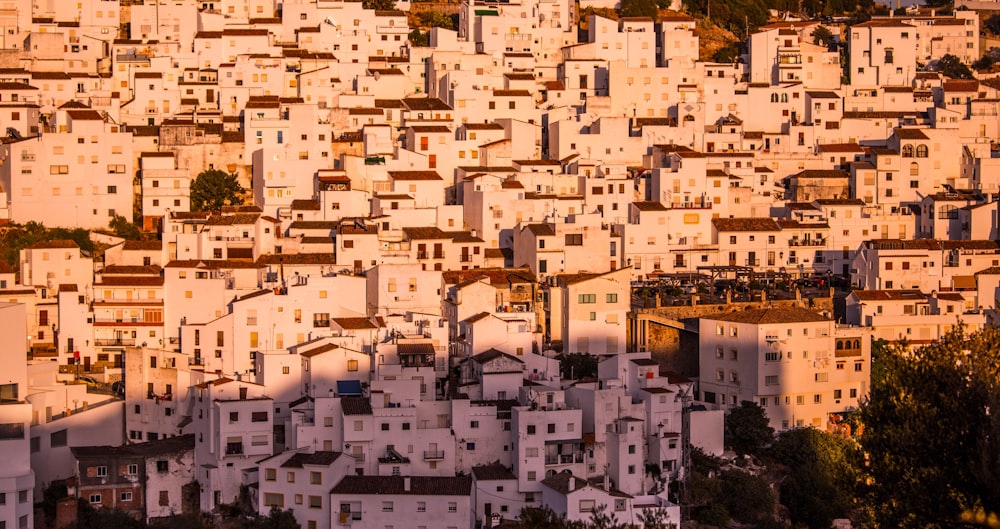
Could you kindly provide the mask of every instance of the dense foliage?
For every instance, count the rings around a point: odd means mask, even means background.
[[[982,27],[994,35],[1000,35],[1000,14],[993,14],[986,18],[982,22]]]
[[[120,215],[116,215],[109,223],[109,228],[113,231],[116,236],[129,240],[138,240],[142,238],[142,232],[140,228]]]
[[[861,407],[859,416],[863,432],[860,436],[860,443],[868,458],[863,501],[869,508],[874,528],[921,528],[954,526],[971,512],[1000,512],[1000,415],[993,410],[1000,410],[1000,328],[989,326],[970,336],[954,330],[940,342],[910,351],[901,346],[887,346],[881,341],[873,349],[873,370],[870,397]]]
[[[11,224],[0,229],[0,259],[13,267],[18,268],[20,250],[39,242],[58,240],[72,240],[82,249],[89,252],[94,250],[94,245],[87,230],[78,228],[74,229],[58,228],[46,228],[43,224],[32,221],[23,225]]]
[[[764,447],[770,444],[774,439],[774,429],[769,425],[769,421],[764,410],[754,402],[742,401],[739,406],[729,411],[725,421],[725,445],[741,456],[746,455],[759,456],[762,452]]]
[[[395,0],[362,0],[362,5],[364,9],[383,10],[395,10]]]
[[[768,453],[768,459],[774,462],[774,467],[785,467],[787,474],[779,485],[781,504],[787,508],[793,524],[807,526],[811,529],[828,529],[835,518],[848,518],[853,510],[855,494],[858,486],[863,458],[855,441],[811,428],[783,431],[777,438]]]
[[[560,373],[562,378],[572,380],[579,380],[585,377],[591,377],[596,378],[598,373],[598,364],[601,359],[600,357],[586,353],[573,353],[569,354],[561,354],[556,357],[560,363]]]
[[[946,54],[937,61],[936,68],[941,74],[954,79],[974,79],[973,74],[969,67],[964,64],[957,56],[950,54]]]
[[[639,523],[633,524],[618,520],[614,512],[605,505],[598,505],[591,514],[590,519],[583,521],[573,521],[567,520],[565,515],[558,514],[547,506],[539,508],[524,508],[520,513],[520,529],[676,529],[676,524],[666,522],[667,514],[664,509],[646,509],[638,515]]]
[[[218,211],[224,206],[241,205],[243,201],[244,188],[240,184],[236,175],[215,169],[211,169],[201,172],[191,185],[190,196],[192,211]]]

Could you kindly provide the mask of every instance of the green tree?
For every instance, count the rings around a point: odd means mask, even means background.
[[[831,48],[835,43],[834,34],[825,26],[820,25],[815,28],[811,35],[814,44]]]
[[[362,5],[364,9],[381,10],[395,10],[395,0],[363,0]]]
[[[982,27],[994,35],[1000,35],[1000,14],[994,14],[982,21]]]
[[[457,21],[450,16],[442,12],[435,10],[421,11],[417,16],[421,27],[431,28],[434,27],[449,29],[453,30],[457,28]]]
[[[68,525],[66,529],[144,529],[144,524],[129,514],[121,510],[99,509],[94,509],[89,503],[82,499],[78,500],[77,521]]]
[[[280,510],[273,506],[271,510],[267,515],[252,514],[238,518],[230,527],[232,529],[301,529],[300,525],[296,520],[291,510]]]
[[[620,10],[622,17],[649,17],[657,20],[659,12],[659,8],[656,0],[622,0]]]
[[[974,77],[971,70],[957,56],[950,54],[946,54],[937,61],[937,70],[944,75],[953,79],[973,79]]]
[[[426,47],[430,45],[429,32],[419,30],[421,29],[414,28],[409,32],[408,38],[410,45],[416,47]]]
[[[788,508],[793,524],[803,524],[813,529],[828,529],[833,519],[849,516],[853,507],[863,461],[859,449],[854,441],[811,428],[800,428],[780,433],[768,453],[769,469],[773,465],[787,468],[787,475],[781,483],[780,491],[781,503]]]
[[[740,57],[740,51],[739,44],[734,42],[718,49],[713,53],[712,60],[718,63],[735,63]]]
[[[993,513],[1000,511],[1000,412],[1000,348],[1000,327],[989,326],[969,336],[955,329],[937,343],[913,350],[878,343],[873,349],[873,364],[870,395],[860,408],[860,443],[867,456],[864,503],[869,507],[876,527],[919,528],[957,526],[964,515],[977,510]]]
[[[30,221],[21,226],[13,222],[0,231],[0,258],[16,269],[20,266],[19,251],[35,243],[57,240],[72,240],[84,251],[91,252],[95,249],[94,244],[90,239],[89,231],[79,228],[68,229],[64,228],[46,228],[43,224]]]
[[[219,211],[223,206],[238,205],[244,204],[242,194],[246,191],[240,184],[236,175],[218,170],[212,169],[201,172],[190,186],[191,209],[195,211]]]
[[[577,521],[568,521],[564,515],[556,514],[548,505],[540,508],[536,508],[526,507],[521,510],[520,517],[520,527],[523,529],[585,529],[584,523]]]
[[[739,407],[731,409],[725,419],[725,427],[724,431],[726,445],[741,456],[749,454],[755,456],[760,455],[764,447],[774,440],[774,432],[763,409],[755,403],[748,401],[742,401]]]
[[[992,47],[985,51],[981,59],[978,60],[972,65],[975,70],[990,70],[996,62],[1000,62],[1000,48],[996,47]]]
[[[116,236],[129,240],[140,240],[142,237],[142,232],[140,228],[120,215],[116,215],[109,223],[109,228],[111,228]]]
[[[721,484],[721,501],[732,518],[742,523],[753,524],[761,522],[772,517],[776,502],[774,493],[767,482],[762,478],[740,470],[725,470],[718,476]]]
[[[598,369],[599,357],[588,353],[572,353],[568,354],[562,354],[557,357],[560,363],[560,373],[563,379],[579,380],[585,377],[597,377]]]

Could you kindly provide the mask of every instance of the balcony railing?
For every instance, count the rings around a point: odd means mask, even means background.
[[[424,460],[440,460],[444,459],[444,451],[424,451],[423,456]]]
[[[575,459],[573,454],[561,454],[559,455],[545,455],[545,465],[570,464],[574,463],[574,459],[578,463],[583,463],[583,458],[582,454],[577,454]]]
[[[790,239],[788,242],[789,246],[826,246],[826,239]]]
[[[136,339],[132,338],[99,338],[95,340],[95,346],[135,346]]]

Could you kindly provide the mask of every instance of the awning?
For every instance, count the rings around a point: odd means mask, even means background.
[[[975,276],[961,276],[955,275],[952,280],[953,284],[953,288],[958,289],[975,289],[977,285],[976,286],[976,281]]]
[[[336,382],[337,388],[337,394],[341,397],[359,397],[363,396],[361,382],[357,380],[341,380]]]

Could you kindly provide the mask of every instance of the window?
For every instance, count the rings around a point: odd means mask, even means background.
[[[168,472],[169,468],[169,464],[167,460],[158,460],[156,463],[157,468],[157,472]]]
[[[322,496],[314,496],[310,495],[309,498],[309,508],[314,509],[322,509]]]
[[[416,510],[421,513],[426,512],[426,502],[422,501],[418,501]]]
[[[271,507],[284,508],[284,499],[283,494],[277,493],[264,493],[264,506]]]
[[[448,512],[451,513],[456,513],[457,511],[457,502],[449,502],[448,505]]]
[[[268,412],[263,411],[261,412],[252,412],[251,417],[251,422],[267,422],[268,418]]]
[[[596,303],[596,294],[578,294],[578,303],[583,304],[591,304]]]
[[[618,301],[618,294],[616,293],[608,293],[610,294],[606,294],[606,302],[609,303],[617,303]]]
[[[239,413],[237,412],[230,412],[229,415],[229,421],[230,423],[234,423],[239,421]]]
[[[120,496],[120,500],[123,502],[131,502],[133,498],[133,493],[130,491],[124,491],[126,492],[121,492]]]
[[[24,439],[25,433],[24,423],[0,423],[0,440]],[[65,446],[65,434],[66,430],[60,430],[63,434],[63,444],[59,445],[58,446]],[[54,442],[53,441],[52,446],[57,446]],[[55,433],[51,435],[55,436]]]
[[[394,509],[393,502],[389,501],[385,501],[383,502],[382,503],[382,509],[381,507],[382,512],[393,512]]]
[[[132,464],[128,465],[127,470],[128,475],[129,475],[133,476],[138,474],[138,465],[136,464]]]
[[[102,498],[101,494],[90,494],[89,497],[89,502],[92,504],[101,504],[102,500]]]
[[[276,469],[272,468],[269,468],[265,469],[265,481],[276,481]]]
[[[67,429],[63,429],[58,431],[50,433],[50,447],[62,447],[67,446]],[[23,437],[23,424],[19,426],[22,426],[22,435]]]
[[[565,244],[568,246],[583,246],[583,234],[565,234]]]
[[[593,512],[595,508],[595,500],[585,500],[581,499],[579,502],[579,512]]]
[[[527,434],[530,435],[534,435],[536,432],[536,426],[534,425],[527,425]]]

